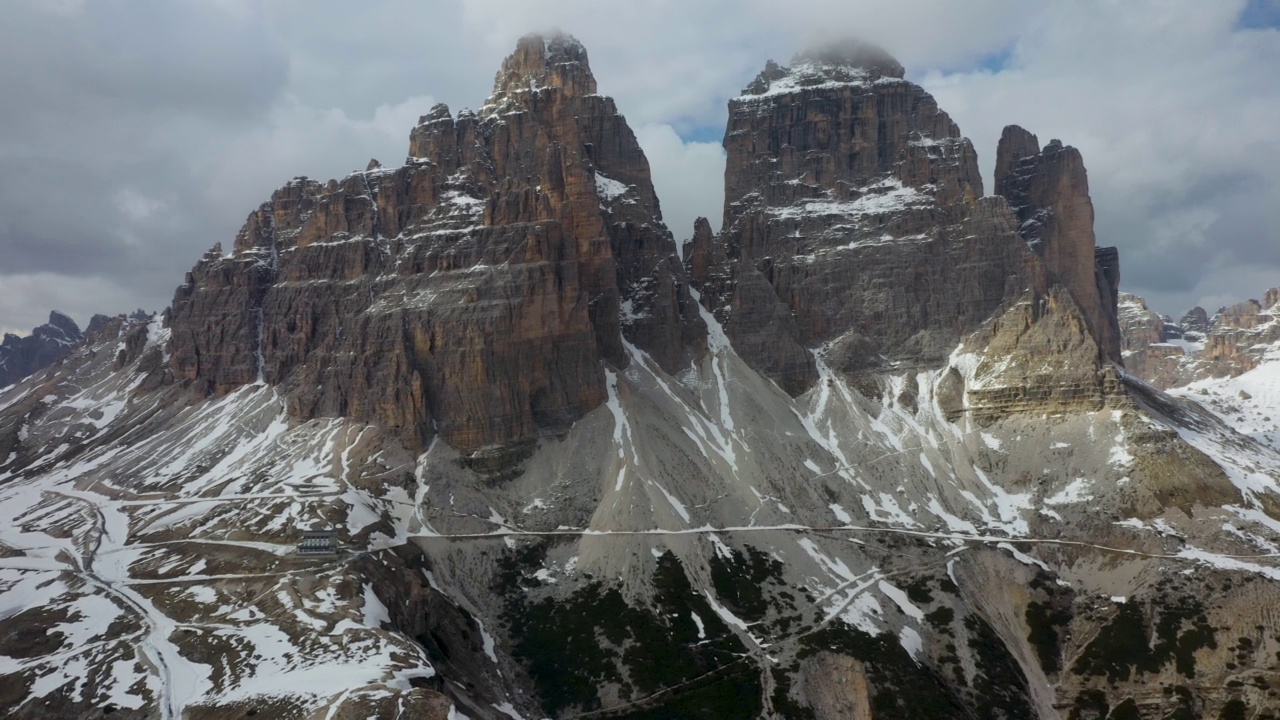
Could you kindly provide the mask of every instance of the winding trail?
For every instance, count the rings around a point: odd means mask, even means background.
[[[699,535],[722,533],[763,533],[778,532],[799,534],[818,533],[875,533],[903,535],[924,538],[988,544],[1038,544],[1088,548],[1105,552],[1154,559],[1193,561],[1197,559],[1181,553],[1153,553],[1068,539],[1001,536],[915,530],[904,528],[848,525],[816,526],[786,524],[767,526],[731,526],[716,528],[708,526],[685,529],[665,529],[605,531],[575,528],[564,528],[542,531],[512,529],[505,525],[504,530],[490,533],[412,534],[410,538],[425,540],[461,541],[468,540],[499,540],[511,536],[557,537],[561,536],[580,537]],[[1216,557],[1238,560],[1280,558],[1280,552],[1257,554],[1212,554]]]

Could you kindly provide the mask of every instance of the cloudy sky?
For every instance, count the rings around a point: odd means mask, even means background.
[[[457,109],[482,105],[501,60],[525,33],[559,27],[586,43],[601,92],[615,96],[650,158],[666,218],[679,240],[689,234],[694,216],[720,216],[725,106],[771,57],[783,62],[805,45],[843,34],[881,43],[908,68],[908,78],[929,88],[977,146],[989,184],[999,130],[1010,122],[1081,148],[1088,165],[1100,243],[1120,246],[1124,287],[1173,314],[1199,303],[1213,309],[1280,283],[1280,0],[1086,0],[1050,3],[1021,0],[529,0],[332,1],[326,0],[10,0],[0,28],[0,329],[26,331],[58,307],[83,324],[92,313],[163,308],[198,255],[218,241],[228,244],[247,213],[296,174],[325,179],[363,168],[371,156],[389,165],[402,163],[411,126],[437,100]]]

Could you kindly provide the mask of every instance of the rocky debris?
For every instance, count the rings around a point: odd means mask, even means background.
[[[0,345],[0,387],[11,385],[58,362],[84,338],[78,326],[71,318],[60,312],[52,311],[48,322],[33,329],[30,335],[23,337],[6,332]],[[95,327],[91,321],[91,330]]]
[[[1017,126],[1007,126],[998,144],[995,180],[995,192],[1007,199],[1018,217],[1018,232],[1043,260],[1052,282],[1064,284],[1080,307],[1090,332],[1096,341],[1103,361],[1121,361],[1120,335],[1116,320],[1116,294],[1119,283],[1118,261],[1114,248],[1096,248],[1093,226],[1094,212],[1088,189],[1087,174],[1079,151],[1054,139],[1041,150],[1036,136]]]
[[[290,423],[277,388],[261,385],[193,403],[178,386],[135,391],[164,342],[160,323],[118,320],[117,334],[146,340],[121,371],[112,371],[115,334],[72,355],[49,381],[23,398],[0,394],[0,459],[14,454],[3,442],[16,437],[17,461],[0,464],[0,577],[7,595],[45,608],[0,619],[0,655],[7,658],[0,707],[16,717],[75,716],[114,702],[121,717],[241,717],[250,711],[281,718],[386,716],[405,706],[417,717],[571,717],[583,711],[660,717],[811,717],[945,717],[1056,718],[1061,707],[1159,703],[1167,686],[1211,718],[1230,700],[1265,708],[1267,689],[1236,678],[1271,677],[1268,609],[1279,599],[1272,560],[1239,557],[1264,552],[1274,536],[1224,468],[1250,467],[1258,499],[1273,497],[1280,455],[1248,452],[1236,462],[1202,452],[1178,436],[1221,437],[1247,451],[1248,441],[1145,386],[1135,389],[1147,412],[1131,406],[1084,413],[1073,399],[1052,416],[1007,413],[986,425],[940,417],[933,402],[946,378],[935,369],[904,373],[890,392],[868,395],[824,364],[816,388],[794,399],[716,341],[705,359],[673,377],[640,355],[609,384],[610,404],[589,413],[559,441],[541,443],[519,476],[498,484],[466,467],[443,441],[423,453],[408,451],[380,428],[343,419]],[[985,345],[995,360],[1030,343],[1050,361],[1059,323],[1084,321],[1060,285],[1030,323],[1014,317]],[[329,560],[292,557],[298,529],[319,522],[337,530],[347,555]],[[1066,362],[1097,355],[1088,333],[1078,332]],[[1062,393],[1031,402],[1054,408]]]
[[[300,178],[286,185],[248,219],[228,257],[211,250],[175,294],[171,315],[173,374],[203,393],[220,395],[259,380],[284,388],[295,418],[347,416],[397,430],[411,447],[420,447],[436,436],[496,469],[506,467],[544,433],[560,433],[606,398],[602,360],[620,369],[629,362],[623,342],[632,343],[673,373],[705,349],[705,330],[688,292],[672,236],[663,223],[644,153],[611,99],[597,94],[584,47],[569,36],[524,37],[497,75],[492,95],[478,112],[436,106],[412,129],[408,163],[397,170],[378,167],[325,183]]]
[[[1042,297],[1031,291],[971,340],[968,346],[982,348],[969,357],[976,359],[976,365],[967,359],[953,365],[965,391],[965,401],[962,407],[947,407],[948,417],[956,418],[962,411],[984,426],[1014,414],[1075,412],[1125,406],[1128,401],[1114,365],[1098,365],[1099,349],[1092,335],[1085,330],[1086,320],[1067,287],[1053,284]]]

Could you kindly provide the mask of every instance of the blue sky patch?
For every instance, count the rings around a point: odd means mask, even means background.
[[[1239,27],[1247,29],[1280,29],[1280,0],[1248,0],[1239,20]]]
[[[1008,65],[1013,53],[1013,46],[1011,45],[996,52],[987,55],[980,58],[977,64],[980,69],[989,71],[993,73],[998,73],[1005,69]]]
[[[719,144],[723,139],[725,131],[723,121],[718,125],[710,125],[677,127],[677,134],[684,143],[696,142],[704,143],[711,142]]]

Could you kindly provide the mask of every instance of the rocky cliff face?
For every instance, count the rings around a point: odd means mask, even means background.
[[[876,48],[853,43],[797,55],[789,69],[771,63],[730,105],[725,141],[727,156],[723,231],[714,240],[700,227],[691,246],[690,275],[702,290],[703,303],[722,324],[745,359],[794,394],[811,386],[817,375],[809,349],[839,340],[844,348],[842,368],[850,371],[935,363],[946,357],[963,333],[985,322],[1006,296],[1010,280],[1022,273],[1023,252],[1003,203],[984,198],[973,146],[923,89],[904,80],[901,66]],[[942,286],[952,290],[944,303],[933,289]]]
[[[1063,285],[1078,305],[1104,360],[1121,361],[1120,335],[1116,320],[1119,270],[1115,248],[1096,248],[1093,226],[1094,216],[1083,159],[1076,149],[1053,139],[1042,150],[1035,135],[1017,126],[1007,126],[998,144],[995,180],[996,192],[1007,199],[1017,215],[1019,234],[1042,259],[1051,281]]]
[[[1210,319],[1205,309],[1201,307],[1197,306],[1186,312],[1177,324],[1186,331],[1191,331],[1203,333],[1207,333],[1210,328]]]
[[[406,167],[369,169],[332,183],[295,180],[250,216],[229,256],[216,247],[198,263],[167,316],[110,319],[57,367],[0,392],[0,711],[14,718],[477,718],[998,718],[1264,718],[1278,691],[1280,428],[1270,416],[1278,390],[1247,410],[1262,426],[1244,428],[1119,372],[1085,302],[1088,257],[1097,307],[1122,306],[1131,349],[1174,334],[1135,299],[1119,297],[1116,253],[1084,247],[1081,231],[1032,237],[1055,252],[1032,250],[1006,197],[983,197],[968,142],[890,57],[864,44],[823,49],[766,70],[731,107],[725,230],[699,222],[685,262],[700,292],[688,291],[633,136],[591,78],[581,46],[556,37],[524,39],[499,73],[491,100],[476,113],[434,108],[413,131]],[[1029,167],[1029,185],[1073,178],[1026,134],[1012,134],[1001,159],[1002,178]],[[1035,199],[1047,220],[1081,219],[1079,186]],[[1243,307],[1220,315],[1241,333],[1270,333],[1272,311]],[[328,529],[339,545],[331,556],[298,553],[305,530]]]
[[[622,368],[629,362],[622,343],[631,342],[673,371],[705,348],[705,330],[689,297],[671,235],[664,226],[644,155],[612,100],[597,93],[584,48],[569,37],[525,37],[497,75],[493,94],[477,113],[435,106],[411,133],[408,162],[396,170],[377,165],[339,181],[294,180],[250,216],[228,256],[215,249],[198,264],[175,296],[170,319],[173,332],[172,372],[179,380],[216,395],[259,380],[284,388],[295,417],[341,416],[377,422],[419,448],[436,435],[482,462],[504,467],[542,433],[560,433],[606,398],[601,360]]]
[[[57,311],[52,311],[48,323],[38,326],[26,338],[6,333],[0,345],[0,387],[8,386],[48,367],[64,357],[74,346],[82,341],[84,337],[76,323],[69,317]]]
[[[1183,333],[1179,326],[1172,324],[1167,317],[1149,309],[1144,299],[1134,295],[1126,293],[1120,295],[1119,325],[1122,339],[1122,351],[1126,371],[1163,390],[1180,384],[1181,365],[1187,349],[1183,346],[1172,341],[1183,339]]]
[[[1034,238],[1025,235],[1025,224],[1003,196],[984,197],[973,146],[923,89],[903,79],[902,66],[877,48],[853,42],[797,55],[789,69],[772,63],[730,105],[725,141],[727,160],[723,231],[715,237],[700,223],[686,255],[687,270],[706,307],[720,321],[743,359],[793,393],[804,392],[818,377],[812,351],[825,346],[833,368],[855,375],[945,365],[961,341],[976,332],[987,340],[999,335],[1015,362],[985,369],[981,401],[972,410],[984,415],[1032,409],[1050,396],[1098,404],[1107,392],[1106,365],[1119,359],[1114,317],[1120,265],[1114,249],[1094,250],[1091,207],[1078,152],[1055,147],[1043,154],[1030,133],[1007,131],[1000,148],[1001,181],[1022,212],[1044,216]],[[1073,361],[1067,374],[1045,372],[1045,348],[1084,346],[1084,366]],[[1032,326],[1051,315],[1055,318],[1028,335]],[[1007,309],[1015,313],[1002,323],[994,320]]]

